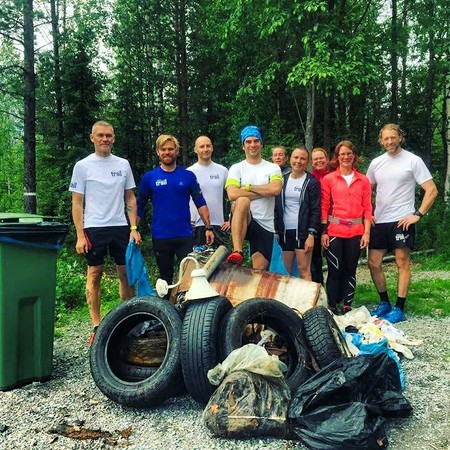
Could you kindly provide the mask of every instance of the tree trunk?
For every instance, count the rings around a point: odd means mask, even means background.
[[[407,44],[409,37],[409,32],[408,35],[404,38],[406,42],[403,42],[402,55],[401,57],[402,61],[402,65],[400,85],[400,114],[401,122],[403,122],[405,115],[407,92],[407,73],[408,75],[407,67],[408,51],[409,47]],[[402,28],[407,30],[408,22],[409,0],[403,0],[402,21]]]
[[[390,117],[390,121],[396,123],[398,122],[398,57],[397,53],[398,49],[398,31],[397,8],[397,0],[392,0],[392,11],[391,34],[390,58],[391,72],[391,100]]]
[[[188,164],[189,143],[188,130],[188,85],[187,62],[186,37],[186,0],[178,0],[176,4],[176,11],[178,26],[176,31],[177,37],[176,47],[177,51],[176,73],[177,73],[178,96],[179,102],[178,107],[178,111],[180,131],[180,140],[182,163],[186,167]]]
[[[323,132],[323,147],[329,154],[331,147],[331,123],[330,112],[332,101],[333,96],[326,96],[324,100],[324,114],[323,121],[324,119]]]
[[[429,30],[428,35],[428,52],[429,58],[425,97],[425,110],[424,123],[425,127],[424,134],[424,159],[429,168],[431,168],[431,156],[433,132],[432,117],[433,113],[434,91],[436,72],[435,53],[434,30]],[[428,2],[429,7],[428,11],[430,19],[434,17],[434,9],[433,2]]]
[[[56,0],[50,0],[53,45],[54,57],[54,74],[55,96],[56,109],[55,116],[57,127],[57,145],[60,155],[64,155],[65,143],[64,133],[62,88],[61,79],[60,56],[59,50],[60,46],[59,19],[58,9],[56,4]]]
[[[306,127],[305,138],[305,145],[308,150],[311,150],[313,147],[314,123],[315,115],[315,88],[314,84],[310,84],[306,89],[307,109]]]
[[[28,213],[36,213],[37,208],[36,191],[36,86],[35,71],[34,48],[34,37],[33,0],[25,0],[23,6],[23,12],[24,20],[23,24],[24,38],[24,211]]]

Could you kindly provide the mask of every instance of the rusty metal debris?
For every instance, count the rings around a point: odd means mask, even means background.
[[[102,440],[107,444],[116,448],[129,446],[129,442],[128,440],[132,433],[132,427],[129,427],[123,430],[119,430],[114,432],[90,429],[86,428],[81,425],[71,425],[64,423],[59,424],[54,428],[49,430],[49,434],[55,434],[72,439],[85,440]]]

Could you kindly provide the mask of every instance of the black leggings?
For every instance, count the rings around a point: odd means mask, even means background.
[[[188,236],[190,237],[159,239],[152,239],[153,249],[158,267],[160,278],[166,281],[169,285],[173,283],[174,263],[175,254],[179,261],[188,255],[188,253],[192,252],[193,246],[193,236]]]
[[[357,236],[350,238],[330,237],[329,248],[324,252],[327,260],[328,272],[326,287],[327,289],[328,303],[330,308],[336,308],[337,303],[344,302],[345,305],[351,305],[354,297],[356,286],[356,271],[359,257],[361,252],[360,245],[361,236]]]
[[[311,271],[312,281],[319,283],[323,285],[324,284],[322,264],[323,264],[322,259],[322,254],[321,239],[320,235],[314,238],[314,244],[311,263]]]

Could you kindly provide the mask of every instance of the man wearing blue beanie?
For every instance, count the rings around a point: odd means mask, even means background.
[[[269,266],[272,254],[273,241],[275,232],[274,225],[274,212],[275,198],[282,190],[282,176],[279,166],[262,159],[261,153],[262,147],[262,138],[259,128],[253,125],[248,125],[241,130],[240,139],[245,156],[245,160],[231,166],[225,186],[229,199],[233,203],[231,228],[233,247],[233,252],[229,255],[227,262],[240,265],[243,261],[243,244],[245,239],[249,242],[253,269],[266,270]]]
[[[260,131],[256,126],[252,125],[248,125],[242,129],[240,134],[241,146],[245,145],[244,144],[245,139],[249,137],[256,137],[261,143],[261,148],[262,146],[262,137]]]

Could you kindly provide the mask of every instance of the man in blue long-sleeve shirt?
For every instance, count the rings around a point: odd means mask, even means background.
[[[152,213],[151,230],[153,249],[161,278],[171,284],[173,280],[173,267],[175,255],[180,260],[193,250],[193,234],[190,219],[189,200],[192,199],[206,227],[205,235],[208,246],[213,243],[214,235],[211,228],[209,211],[196,178],[195,174],[182,167],[177,166],[176,160],[179,153],[179,144],[177,139],[170,135],[160,135],[156,141],[156,151],[160,160],[160,166],[146,173],[143,177],[139,186],[138,207],[138,221],[142,218],[149,198],[151,198],[153,209]]]

